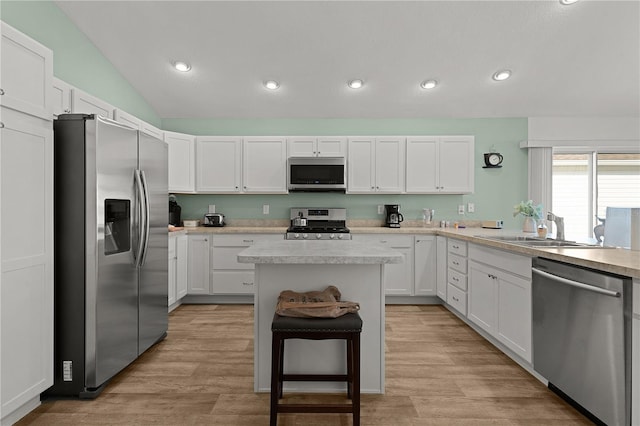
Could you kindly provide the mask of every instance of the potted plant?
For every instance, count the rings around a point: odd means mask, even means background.
[[[534,207],[532,199],[527,201],[522,201],[514,206],[513,216],[521,215],[525,217],[523,228],[523,232],[532,233],[536,232],[536,227],[537,221],[542,219],[542,213],[543,207],[541,203]]]

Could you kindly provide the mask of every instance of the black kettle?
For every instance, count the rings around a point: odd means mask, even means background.
[[[169,200],[169,214],[168,223],[171,225],[176,226],[180,226],[181,224],[181,208],[177,203],[175,200]]]

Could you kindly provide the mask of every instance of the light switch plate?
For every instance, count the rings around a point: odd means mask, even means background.
[[[384,206],[382,205],[378,205],[377,208],[377,213],[380,214],[384,214]]]
[[[268,215],[269,214],[270,206],[271,205],[265,204],[263,206],[263,213],[264,215]]]
[[[215,205],[209,205],[208,208],[208,213],[215,213],[216,207]]]
[[[463,215],[465,212],[465,208],[464,204],[462,204],[458,206],[458,214],[459,214]]]
[[[471,202],[467,203],[467,211],[470,213],[474,213],[475,211],[475,204]]]

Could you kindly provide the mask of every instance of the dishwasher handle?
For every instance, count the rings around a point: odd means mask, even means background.
[[[613,297],[619,297],[621,296],[620,292],[614,291],[609,290],[568,279],[534,268],[532,268],[532,273],[542,276],[561,283],[579,288],[601,294]]]

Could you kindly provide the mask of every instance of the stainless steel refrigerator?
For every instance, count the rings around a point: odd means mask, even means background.
[[[97,396],[108,381],[154,344],[165,337],[168,323],[167,304],[168,281],[167,184],[167,147],[164,142],[129,127],[96,115],[64,114],[54,121],[54,215],[55,315],[54,384],[43,396],[71,396],[90,398]]]

